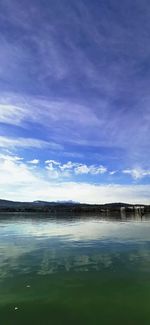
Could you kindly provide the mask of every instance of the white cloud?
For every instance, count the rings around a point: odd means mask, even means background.
[[[30,182],[34,182],[35,184],[36,178],[33,173],[29,170],[25,163],[24,164],[21,160],[15,159],[13,158],[15,157],[1,156],[0,159],[0,185],[4,187],[3,188],[6,186],[13,186],[14,183],[14,188],[17,184],[17,186],[21,185],[28,184],[30,179]]]
[[[103,174],[107,172],[107,168],[101,165],[100,166],[90,165],[82,164],[78,164],[75,168],[74,170],[76,175],[81,174],[89,174],[94,175]]]
[[[53,160],[47,160],[46,159],[45,164],[49,164],[47,165],[52,164],[58,166],[60,165],[60,162]]]
[[[150,176],[150,170],[145,170],[139,167],[136,168],[123,170],[124,175],[125,174],[127,174],[131,175],[132,178],[136,180],[140,179],[146,176]]]
[[[43,171],[43,169],[39,170],[31,169],[29,165],[17,157],[18,158],[5,156],[0,156],[0,198],[28,201],[37,200],[46,200],[50,201],[61,200],[72,200],[81,202],[94,203],[118,202],[141,203],[149,203],[150,189],[150,185],[115,185],[111,184],[107,185],[91,184],[87,183],[71,182],[58,181],[57,171],[50,165],[48,170]]]
[[[47,160],[46,163],[46,170],[48,170],[48,176],[53,179],[59,178],[60,179],[66,177],[70,177],[71,175],[70,171],[62,168],[63,165],[60,165],[62,164],[54,160]]]
[[[39,159],[34,159],[30,161],[28,161],[29,164],[34,165],[38,165],[40,161]]]
[[[76,165],[77,167],[78,163],[73,163],[75,162],[68,161],[67,163],[60,165],[60,169],[63,171],[64,170],[72,170]]]
[[[110,175],[114,175],[119,171],[115,170],[114,171],[110,171],[109,173]]]
[[[18,147],[23,148],[37,148],[41,149],[47,147],[48,147],[55,150],[61,150],[62,148],[62,146],[54,142],[50,142],[39,139],[30,138],[16,137],[18,138],[12,137],[0,136],[0,148],[7,148],[5,149],[12,148],[10,149]]]
[[[99,174],[103,174],[107,172],[107,168],[105,166],[101,165],[97,167],[95,166],[90,166],[90,169],[91,173],[96,175]]]
[[[13,161],[19,162],[20,161],[24,160],[24,158],[17,156],[16,156],[12,154],[11,155],[5,154],[0,154],[0,160]]]
[[[53,160],[47,160],[45,161],[46,165],[46,169],[53,171],[57,171],[59,176],[69,176],[72,174],[80,175],[85,174],[89,174],[94,175],[103,174],[107,172],[107,168],[101,165],[100,166],[92,165],[88,165],[80,163],[69,161],[63,164],[61,162]]]
[[[82,164],[78,166],[75,168],[75,174],[78,174],[76,175],[81,174],[88,174],[90,170],[88,166],[84,164]]]
[[[56,169],[52,162],[51,162],[47,164],[46,169],[48,172],[48,174],[49,178],[53,178],[51,179],[55,178],[54,179],[59,177],[60,175],[60,174],[59,170]]]
[[[94,175],[103,174],[107,172],[107,168],[101,165],[100,166],[90,165],[89,166],[85,164],[79,164],[75,169],[75,173],[78,174],[89,174]]]

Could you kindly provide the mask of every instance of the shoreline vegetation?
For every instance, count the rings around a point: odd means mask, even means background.
[[[73,215],[96,215],[102,217],[109,217],[114,216],[122,219],[127,217],[131,215],[137,215],[141,217],[145,215],[150,213],[150,205],[136,204],[120,203],[98,204],[88,204],[78,203],[70,201],[62,202],[47,202],[43,201],[25,202],[19,202],[4,200],[0,200],[0,213],[10,212],[13,213],[45,213],[49,215],[59,215],[66,216],[70,214]]]

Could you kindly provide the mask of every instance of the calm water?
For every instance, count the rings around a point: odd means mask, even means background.
[[[38,324],[42,325],[77,324],[95,325],[120,324],[142,325],[150,324],[150,222],[148,218],[140,218],[124,221],[101,220],[96,218],[66,219],[68,220],[40,217],[36,218],[19,216],[8,217],[8,215],[1,215],[0,224],[0,325],[11,325]]]

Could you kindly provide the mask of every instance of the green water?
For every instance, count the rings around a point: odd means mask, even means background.
[[[150,324],[150,222],[148,218],[144,219],[123,221],[101,220],[97,218],[81,219],[64,219],[46,218],[42,215],[37,218],[21,216],[8,217],[8,215],[2,215],[0,222],[0,325],[49,324],[105,324],[121,324],[142,325]]]

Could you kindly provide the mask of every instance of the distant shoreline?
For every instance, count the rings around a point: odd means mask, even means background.
[[[70,214],[74,215],[78,215],[82,214],[89,215],[93,214],[106,216],[110,215],[120,215],[123,217],[124,215],[137,214],[141,215],[141,216],[145,214],[150,213],[150,205],[136,204],[121,203],[99,204],[86,204],[70,202],[46,202],[42,201],[28,202],[17,202],[4,200],[0,200],[0,213],[28,213],[42,213],[52,215],[66,215]]]

